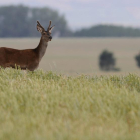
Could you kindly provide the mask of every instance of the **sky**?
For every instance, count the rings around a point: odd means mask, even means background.
[[[99,24],[110,24],[128,26],[136,27],[140,27],[140,0],[12,0],[4,1],[0,0],[0,6],[7,5],[16,5],[21,4],[32,7],[49,7],[58,11],[59,11],[60,14],[64,14],[70,28],[74,30],[77,30],[83,28],[87,28],[87,27]]]

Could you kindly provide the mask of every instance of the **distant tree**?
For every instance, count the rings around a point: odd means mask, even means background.
[[[137,63],[137,66],[140,67],[140,52],[139,54],[135,56],[135,59]]]
[[[53,32],[55,35],[62,36],[64,37],[69,35],[70,33],[70,31],[67,25],[67,22],[64,16],[65,15],[58,15],[60,14],[56,11],[46,7],[44,8],[32,8],[29,10],[30,16],[29,21],[30,19],[30,24],[29,24],[31,28],[30,31],[30,32],[32,36],[36,36],[38,35],[38,31],[37,33],[35,29],[37,27],[35,27],[36,25],[36,20],[39,20],[41,24],[45,27],[47,27],[49,23],[49,20],[52,20],[52,25],[55,25],[56,29],[55,27],[55,31],[54,29]],[[33,26],[34,24],[35,26]]]
[[[28,22],[27,16],[28,14],[29,8],[24,6],[18,5],[20,6],[8,6],[0,7],[0,37],[21,37],[27,35],[27,36],[29,35]]]
[[[53,34],[57,36],[67,36],[71,34],[71,33],[67,25],[67,22],[64,16],[59,14],[58,12],[47,7],[41,8],[31,8],[26,6],[20,5],[16,6],[4,6],[0,7],[0,37],[32,37],[41,35],[36,31],[36,21],[39,20],[42,25],[47,28],[49,23],[49,20],[52,20],[52,24],[56,26],[55,31],[54,29],[52,34]]]
[[[105,50],[100,54],[99,59],[99,65],[101,70],[107,71],[114,70],[118,71],[120,69],[116,68],[115,69],[116,59],[114,57],[113,53],[109,52],[106,50]]]

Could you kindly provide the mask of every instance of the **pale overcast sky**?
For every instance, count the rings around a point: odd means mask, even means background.
[[[14,4],[12,5],[23,4],[32,7],[42,7],[47,6],[54,9],[58,10],[59,12],[64,14],[68,22],[70,27],[73,29],[78,29],[82,27],[86,27],[98,24],[115,24],[129,26],[140,27],[140,0],[9,0],[5,1],[0,0],[0,6]]]

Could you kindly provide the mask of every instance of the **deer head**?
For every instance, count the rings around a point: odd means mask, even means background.
[[[50,42],[52,38],[51,33],[51,32],[54,27],[53,25],[51,28],[51,21],[50,21],[47,31],[45,31],[45,30],[39,22],[38,20],[37,23],[37,30],[41,33],[42,37],[41,38],[48,42],[49,40]]]

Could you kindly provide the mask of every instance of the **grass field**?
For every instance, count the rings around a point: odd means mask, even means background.
[[[134,56],[140,52],[140,38],[70,38],[72,39],[66,38],[63,38],[59,39],[54,39],[50,42],[48,46],[47,51],[40,64],[40,68],[45,69],[43,70],[49,70],[70,75],[75,75],[83,73],[84,74],[98,75],[105,74],[105,75],[112,74],[116,74],[118,75],[123,74],[134,73],[139,74],[140,70],[137,66],[135,61]],[[114,73],[113,72],[109,73],[105,73],[99,70],[98,63],[98,58],[100,54],[104,49],[108,49],[109,51],[113,52],[115,56],[117,59],[117,65],[121,70],[120,72]],[[21,49],[34,48],[38,45],[39,41],[39,38],[32,38],[28,39],[0,39],[0,46],[4,46],[9,47]]]
[[[76,77],[68,77],[50,72],[45,72],[38,70],[32,73],[11,69],[0,70],[0,140],[139,140],[140,138],[140,78],[134,74],[130,74],[126,76],[100,76],[102,77],[80,75]]]

